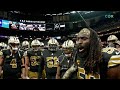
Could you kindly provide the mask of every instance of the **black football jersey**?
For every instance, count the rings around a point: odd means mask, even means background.
[[[77,78],[80,79],[100,79],[100,74],[98,73],[92,74],[94,73],[86,73],[85,69],[83,68],[85,68],[84,65],[85,58],[80,58],[78,55],[76,61],[76,62],[78,66],[77,73]]]
[[[107,77],[106,73],[108,69],[118,65],[120,65],[120,53],[116,48],[110,47],[105,47],[107,48],[103,48],[102,51],[103,56],[102,59],[103,63],[102,61],[101,66],[100,70],[101,68],[100,73],[101,79],[106,79]]]
[[[10,50],[8,48],[7,50],[3,50],[2,52],[3,58],[4,56],[3,68],[3,72],[6,73],[6,72],[9,73],[17,73],[21,72],[21,70],[22,60],[21,60],[23,56],[23,51],[19,51],[21,50],[17,51],[13,56]]]
[[[44,50],[43,52],[44,62],[45,67],[46,75],[49,74],[49,75],[52,74],[56,75],[57,68],[58,58],[59,56],[63,54],[63,51],[61,50],[55,51],[57,52],[52,52],[48,50]]]
[[[108,47],[110,48],[106,47],[108,48],[103,48],[102,51],[102,59],[101,57],[102,61],[100,64],[100,67],[99,68],[100,72],[98,73],[93,74],[91,73],[86,74],[86,72],[84,68],[84,64],[83,66],[85,59],[84,58],[80,58],[77,54],[76,62],[78,66],[77,73],[77,78],[80,79],[106,79],[107,77],[106,73],[109,68],[116,66],[119,64],[120,64],[120,54],[118,50],[114,48]]]
[[[38,72],[38,69],[40,61],[42,56],[41,55],[41,51],[28,50],[26,55],[29,57],[30,67],[30,71],[37,72]]]

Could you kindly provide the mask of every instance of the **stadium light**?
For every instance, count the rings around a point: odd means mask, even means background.
[[[76,11],[72,11],[69,13],[74,13],[72,14],[76,13]]]
[[[54,15],[58,15],[56,14],[51,14]]]
[[[67,13],[63,13],[66,14],[70,14],[70,12],[65,12]]]
[[[58,13],[60,14],[56,14],[58,15],[62,15],[62,13]]]

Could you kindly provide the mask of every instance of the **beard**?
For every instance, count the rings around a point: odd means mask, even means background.
[[[89,48],[90,50],[89,45],[85,45],[84,47],[79,45],[77,49],[78,51],[78,53],[76,53],[80,56],[79,57],[83,58],[87,58],[87,57],[89,53]]]
[[[78,49],[78,54],[81,58],[84,58],[88,56],[88,51],[86,50],[82,52],[81,51],[80,53]]]

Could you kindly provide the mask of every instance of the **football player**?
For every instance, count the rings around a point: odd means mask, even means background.
[[[45,71],[46,79],[55,79],[56,77],[57,68],[58,58],[61,54],[62,56],[63,51],[61,50],[59,50],[59,44],[57,40],[53,38],[51,38],[48,42],[48,51],[47,49],[43,51],[43,58],[45,58],[41,61],[39,67],[40,65],[39,70],[39,78],[42,78],[42,73],[44,69]]]
[[[26,39],[24,42],[23,40],[20,50],[22,50],[24,53],[23,57],[24,59],[24,64],[25,62],[25,56],[24,56],[26,52],[26,51],[30,49],[30,44]],[[29,77],[25,77],[28,75],[24,74],[23,75],[24,79],[27,79]]]
[[[22,42],[22,48],[20,48],[24,51],[28,50],[30,47],[30,45],[28,41],[26,40]]]
[[[77,46],[77,52],[76,50],[77,54],[73,57],[76,57],[75,62],[66,72],[63,76],[63,79],[67,79],[73,72],[77,71],[77,78],[80,79],[105,79],[120,78],[119,71],[120,73],[119,63],[120,65],[120,56],[117,50],[113,49],[108,49],[104,50],[104,48],[102,51],[100,43],[98,36],[96,32],[90,28],[84,28],[78,33],[77,38],[77,42],[76,40]]]
[[[2,69],[1,67],[3,67],[3,75],[3,79],[17,79],[21,78],[22,74],[22,73],[26,72],[24,71],[25,69],[23,68],[25,68],[23,60],[23,52],[19,50],[20,42],[18,38],[19,37],[10,36],[8,40],[9,49],[2,50],[1,54],[0,52],[0,69]],[[0,71],[0,76],[1,74],[1,70]]]
[[[119,76],[120,76],[119,72],[118,74],[120,67],[119,69],[120,58],[120,54],[117,48],[116,49],[116,44],[117,44],[119,40],[118,39],[115,35],[111,35],[107,38],[108,46],[107,47],[102,49],[103,54],[104,52],[103,57],[103,61],[104,61],[103,65],[104,69],[103,67],[104,70],[100,71],[102,72],[101,76],[105,77],[103,78],[115,79],[116,77],[116,79],[120,78]],[[105,73],[107,74],[104,74]]]
[[[69,40],[65,41],[62,45],[62,47],[64,54],[60,56],[59,55],[58,61],[59,61],[57,69],[56,78],[57,79],[61,79],[66,71],[70,68],[74,61],[73,60],[74,44],[75,43],[71,40]],[[71,77],[73,78],[75,77],[73,77],[71,75],[70,79]]]
[[[42,56],[40,49],[40,41],[36,39],[32,41],[31,44],[31,48],[33,49],[29,50],[28,50],[24,53],[25,61],[26,75],[25,74],[26,78],[34,79],[38,79],[38,69],[39,63],[42,58],[41,54]]]
[[[106,47],[114,47],[115,48],[116,47],[115,44],[118,40],[118,39],[115,35],[111,35],[107,38],[108,46]]]

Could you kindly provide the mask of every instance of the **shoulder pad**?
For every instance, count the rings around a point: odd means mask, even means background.
[[[108,68],[111,67],[116,66],[120,64],[120,55],[112,55],[108,63]]]
[[[103,48],[102,51],[103,52],[110,54],[111,54],[115,51],[119,51],[115,48],[113,47],[106,47],[108,48]]]
[[[2,50],[1,52],[0,50],[0,56],[4,55],[3,54]]]

